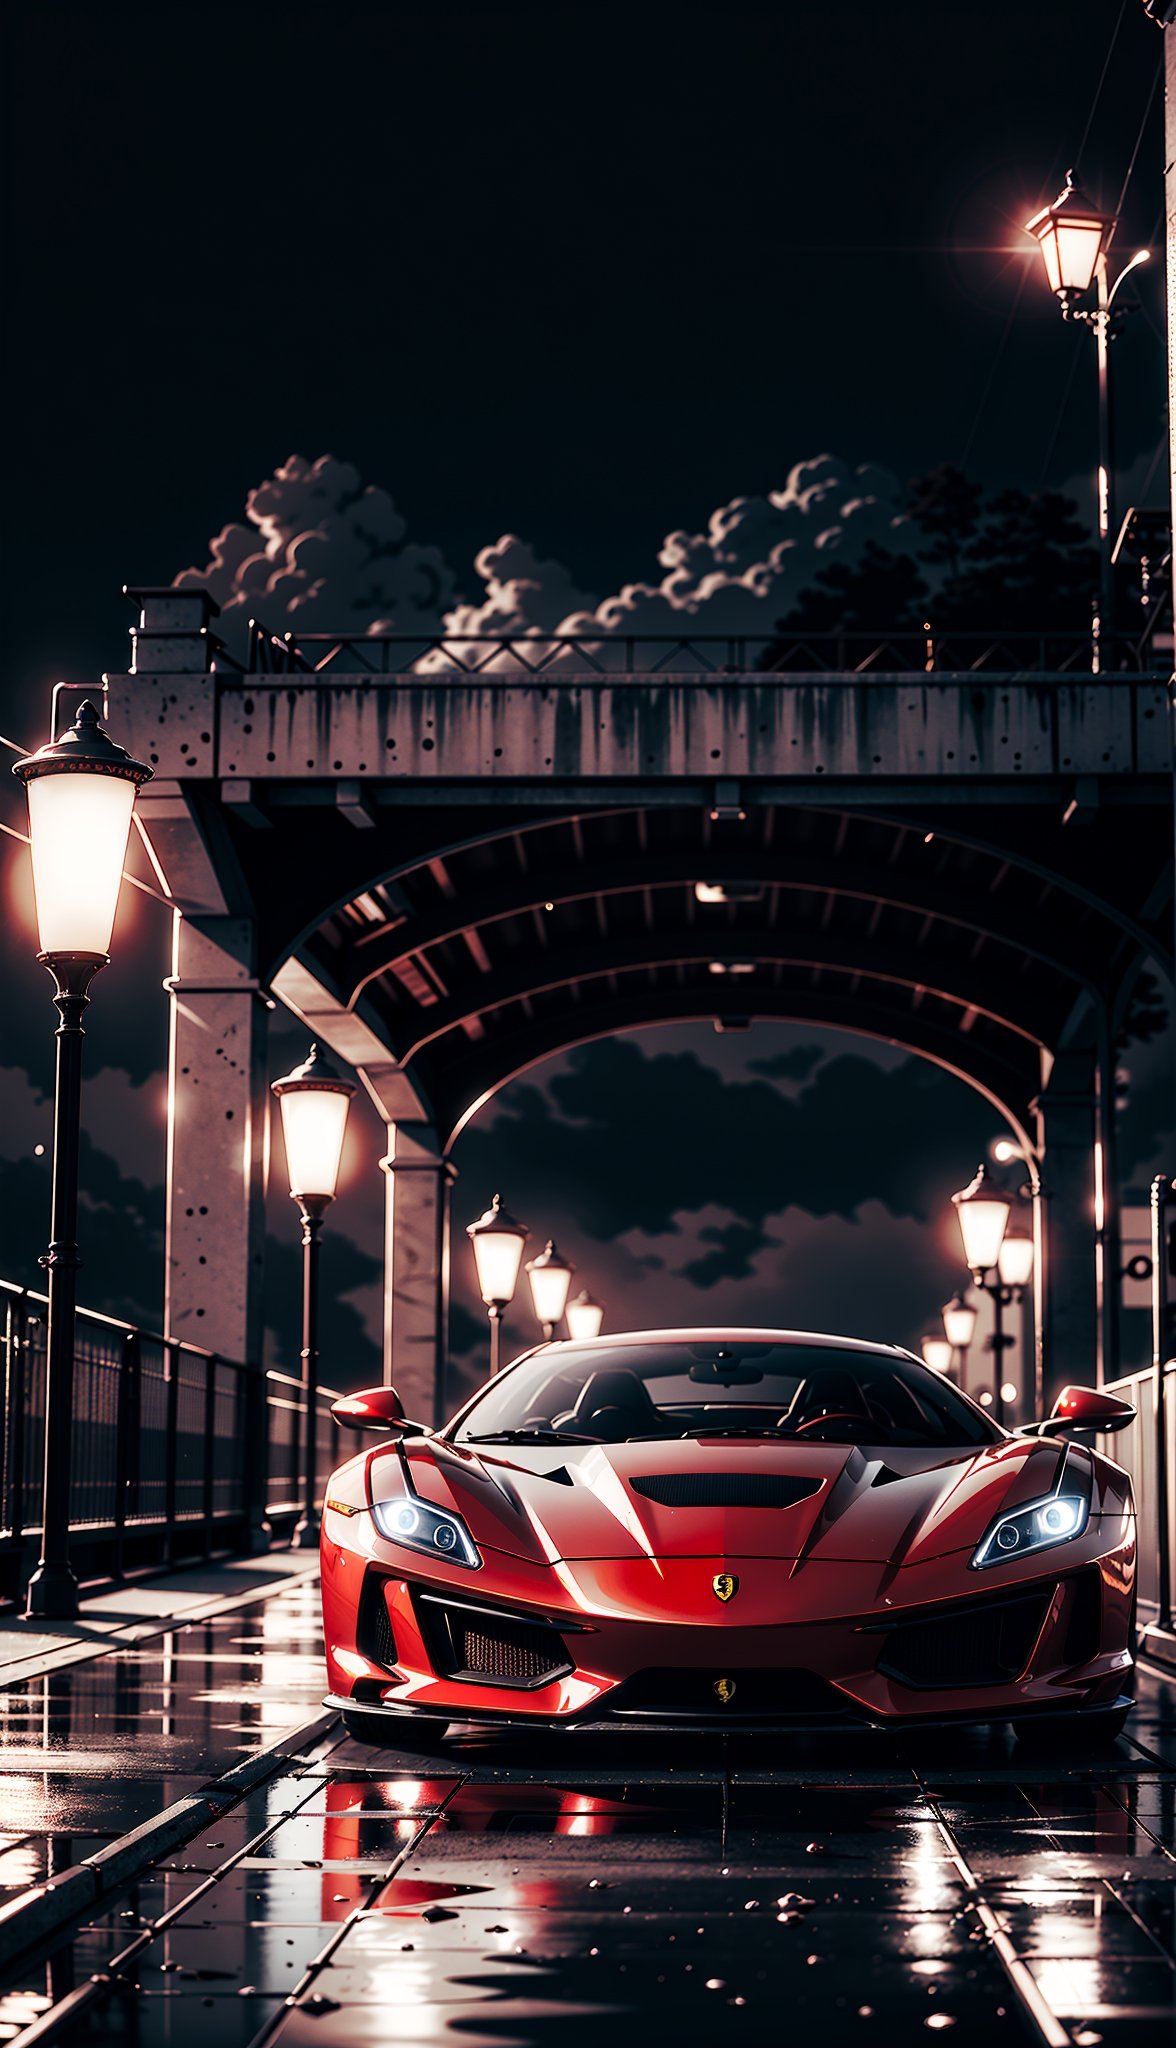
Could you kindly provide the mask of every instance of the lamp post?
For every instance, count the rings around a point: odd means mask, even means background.
[[[149,780],[153,771],[107,737],[93,703],[86,699],[67,733],[13,767],[26,790],[41,961],[53,977],[60,1023],[57,1030],[51,1240],[42,1262],[49,1276],[41,1554],[27,1594],[27,1615],[68,1618],[78,1611],[78,1586],[69,1558],[74,1348],[76,1309],[77,1217],[83,1017],[92,980],[107,959],[137,787]]]
[[[961,1292],[957,1292],[944,1306],[941,1312],[946,1340],[957,1355],[961,1387],[966,1391],[968,1352],[974,1336],[978,1313],[976,1306]]]
[[[1026,223],[1024,231],[1036,239],[1041,249],[1049,285],[1059,302],[1063,318],[1088,325],[1096,342],[1098,408],[1098,446],[1097,515],[1100,578],[1099,638],[1109,635],[1114,629],[1113,546],[1113,437],[1108,355],[1110,342],[1120,323],[1126,308],[1114,309],[1114,300],[1127,274],[1149,258],[1149,250],[1137,250],[1110,285],[1107,260],[1116,220],[1098,211],[1069,171],[1062,194]],[[1094,286],[1096,296],[1093,308],[1079,304]]]
[[[466,1230],[473,1249],[480,1293],[487,1307],[490,1326],[490,1372],[493,1377],[500,1370],[501,1318],[515,1291],[524,1248],[531,1233],[503,1208],[500,1195],[495,1194],[491,1206]]]
[[[952,1197],[957,1213],[966,1261],[978,1289],[991,1297],[994,1308],[994,1328],[991,1342],[995,1360],[993,1394],[997,1421],[1003,1423],[1002,1366],[1004,1345],[1002,1292],[999,1281],[991,1285],[986,1276],[995,1272],[1010,1215],[1011,1203],[1009,1196],[992,1181],[982,1163],[972,1182]]]
[[[944,1375],[949,1374],[953,1360],[953,1347],[947,1338],[929,1335],[921,1339],[921,1350],[924,1361],[929,1368]]]
[[[1011,1198],[991,1181],[983,1164],[968,1187],[951,1198],[957,1209],[966,1260],[977,1288],[993,1302],[993,1332],[990,1343],[994,1357],[993,1400],[997,1421],[1003,1423],[1005,1401],[1016,1397],[1006,1390],[1003,1368],[1004,1350],[1016,1340],[1004,1333],[1004,1309],[1021,1300],[1032,1275],[1035,1248],[1031,1237],[1008,1229],[1012,1206]]]
[[[349,1106],[356,1086],[339,1074],[313,1044],[307,1060],[271,1086],[280,1106],[291,1198],[297,1203],[302,1222],[303,1274],[301,1359],[305,1422],[305,1487],[302,1510],[290,1540],[294,1548],[315,1548],[319,1542],[320,1522],[317,1503],[317,1418],[319,1290],[318,1258],[323,1216],[335,1196]]]
[[[542,1254],[527,1263],[526,1270],[529,1280],[535,1314],[541,1326],[546,1341],[551,1341],[564,1315],[575,1267],[560,1254],[553,1239],[549,1239]]]
[[[583,1291],[566,1305],[566,1316],[569,1338],[576,1342],[594,1338],[600,1334],[605,1314],[605,1305],[595,1300],[587,1290]]]

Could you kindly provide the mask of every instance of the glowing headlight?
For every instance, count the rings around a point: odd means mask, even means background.
[[[480,1568],[482,1559],[464,1523],[458,1515],[434,1506],[416,1496],[401,1495],[373,1503],[373,1519],[380,1534],[389,1540],[423,1554],[474,1569]]]
[[[1032,1503],[1000,1517],[991,1527],[971,1561],[974,1569],[1018,1558],[1028,1553],[1068,1541],[1082,1534],[1086,1527],[1089,1514],[1089,1499],[1077,1494],[1058,1494]]]

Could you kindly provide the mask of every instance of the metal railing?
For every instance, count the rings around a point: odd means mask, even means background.
[[[70,1523],[80,1576],[103,1576],[225,1549],[250,1550],[264,1544],[267,1519],[280,1525],[298,1514],[303,1418],[300,1383],[286,1373],[261,1371],[92,1311],[79,1308],[76,1337]],[[40,1530],[45,1407],[46,1297],[0,1280],[0,1598],[16,1598],[35,1563]],[[316,1416],[319,1471],[324,1480],[338,1456],[337,1429],[328,1412],[337,1390],[319,1386]]]
[[[1141,1623],[1165,1621],[1162,1558],[1166,1552],[1168,1563],[1167,1585],[1176,1584],[1176,1534],[1166,1510],[1176,1466],[1176,1359],[1166,1362],[1159,1377],[1152,1365],[1107,1385],[1105,1391],[1131,1403],[1136,1409],[1135,1421],[1113,1437],[1099,1440],[1099,1449],[1131,1473],[1136,1505],[1138,1540],[1138,1587]],[[1161,1423],[1168,1487],[1159,1482]]]
[[[246,669],[256,675],[359,673],[388,676],[454,673],[476,677],[502,675],[558,680],[561,675],[626,675],[644,677],[688,673],[712,677],[726,674],[1021,673],[1048,675],[1115,673],[1167,675],[1171,663],[1150,645],[1151,636],[1050,631],[984,632],[909,630],[883,635],[860,632],[662,635],[607,633],[487,635],[289,632],[279,636],[251,620]]]

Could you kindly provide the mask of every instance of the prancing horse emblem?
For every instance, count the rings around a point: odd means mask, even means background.
[[[739,1581],[737,1576],[729,1573],[719,1573],[712,1578],[712,1589],[716,1597],[723,1603],[729,1602],[735,1595],[738,1589]],[[725,1699],[728,1695],[720,1694]]]
[[[736,1684],[734,1680],[727,1677],[721,1677],[713,1682],[713,1689],[720,1701],[726,1705],[734,1696],[736,1691]]]

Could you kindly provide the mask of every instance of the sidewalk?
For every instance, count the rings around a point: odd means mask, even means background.
[[[178,1623],[189,1623],[236,1606],[243,1606],[317,1575],[318,1559],[314,1552],[279,1550],[264,1555],[198,1565],[108,1587],[82,1599],[82,1612],[73,1620],[60,1622],[11,1616],[0,1618],[0,1687],[94,1658],[165,1633]]]

